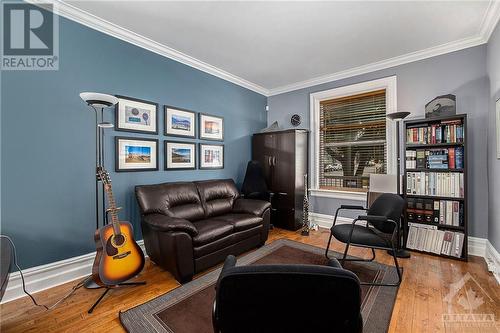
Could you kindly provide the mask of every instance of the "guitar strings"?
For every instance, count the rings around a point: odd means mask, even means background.
[[[24,293],[30,297],[35,306],[41,307],[47,310],[51,310],[72,295],[75,291],[83,286],[91,277],[91,275],[88,276],[72,287],[72,288],[69,292],[56,302],[53,305],[49,306],[43,304],[39,304],[33,296],[26,290],[26,286],[24,276],[22,271],[18,263],[17,252],[16,247],[13,241],[9,236],[5,235],[0,235],[0,238],[5,238],[9,242],[13,252],[14,264],[19,271],[22,282],[22,288]]]

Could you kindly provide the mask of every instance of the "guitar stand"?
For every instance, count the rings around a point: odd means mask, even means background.
[[[88,311],[90,315],[96,307],[108,292],[112,289],[114,289],[118,287],[131,286],[145,285],[146,283],[145,281],[141,281],[139,282],[126,282],[120,283],[116,285],[102,287],[106,289],[105,290],[102,294],[92,306]]]

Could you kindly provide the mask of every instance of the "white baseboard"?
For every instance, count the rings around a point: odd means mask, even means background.
[[[92,267],[96,252],[95,252],[51,263],[30,268],[23,271],[27,292],[34,293],[44,290],[72,281],[78,279],[83,278],[91,274]],[[19,270],[10,274],[8,284],[4,295],[1,302],[2,304],[22,297],[26,296],[22,289],[22,282]],[[137,242],[145,254],[144,244],[143,239]],[[42,299],[40,303],[44,303]]]
[[[499,253],[489,241],[487,241],[485,255],[485,259],[488,266],[488,270],[493,273],[494,277],[495,277],[497,282],[500,284],[500,255]]]
[[[499,254],[487,239],[469,236],[468,239],[468,249],[469,255],[484,257],[488,265],[488,270],[493,273],[498,283],[500,283],[500,256]],[[334,216],[325,214],[314,213],[310,212],[309,214],[312,223],[316,223],[319,227],[326,228],[330,228],[333,224]],[[337,217],[337,224],[352,223],[352,218],[341,217]]]

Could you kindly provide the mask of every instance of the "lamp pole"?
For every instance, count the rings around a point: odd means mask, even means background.
[[[397,194],[401,196],[401,173],[400,168],[401,168],[400,145],[400,126],[401,120],[407,117],[411,112],[399,111],[401,112],[396,112],[387,114],[387,118],[395,121],[396,127],[396,136],[397,170]],[[408,258],[412,255],[404,248],[405,229],[403,224],[400,224],[398,232],[398,247],[396,251],[395,255],[400,258]],[[391,256],[393,253],[392,249],[387,251]],[[406,218],[404,213],[402,219]]]

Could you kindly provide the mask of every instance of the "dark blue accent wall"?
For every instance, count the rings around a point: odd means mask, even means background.
[[[137,239],[141,239],[138,209],[133,191],[135,185],[185,180],[232,178],[239,184],[242,180],[247,162],[251,155],[251,134],[266,126],[266,97],[236,85],[60,17],[60,65],[58,71],[13,71],[1,73],[1,233],[10,235],[16,243],[21,266],[26,268],[80,255],[95,251],[93,236],[95,227],[94,206],[94,113],[78,98],[81,91],[92,91],[129,96],[159,103],[159,132],[163,133],[163,104],[170,105],[225,117],[225,166],[224,170],[164,171],[163,140],[168,138],[162,134],[151,135],[109,131],[105,142],[107,151],[106,167],[110,171],[117,203],[124,208],[119,218],[133,223]],[[160,140],[160,171],[121,173],[114,173],[114,135],[156,138]],[[114,122],[114,111],[108,110],[105,119]]]

